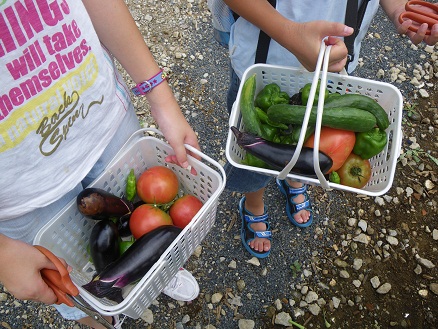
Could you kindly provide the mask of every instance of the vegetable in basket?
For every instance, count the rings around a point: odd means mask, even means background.
[[[129,201],[133,201],[136,195],[136,178],[135,176],[134,169],[131,169],[127,177],[126,188],[125,190],[126,194],[126,199]]]
[[[345,94],[335,97],[329,97],[326,101],[324,105],[324,111],[329,108],[333,108],[346,107],[360,109],[368,112],[374,115],[376,119],[377,126],[382,130],[386,130],[390,124],[388,115],[384,109],[372,98],[365,95],[357,94]],[[360,130],[363,131],[368,131],[366,130]]]
[[[174,226],[162,226],[144,235],[138,239],[123,253],[119,259],[108,266],[88,283],[82,287],[98,298],[106,297],[114,301],[119,303],[123,301],[122,292],[122,288],[141,279],[152,267],[171,244],[175,240],[182,230]]]
[[[308,83],[300,90],[301,98],[301,104],[303,105],[307,105],[312,83]],[[318,104],[319,96],[319,92],[321,81],[322,80],[318,80],[316,92],[314,98],[313,104],[311,105],[316,105]],[[325,90],[324,101],[329,96],[329,92],[326,88]]]
[[[342,166],[337,172],[340,178],[340,183],[343,185],[355,188],[363,188],[367,184],[371,177],[371,168],[369,160],[363,159],[359,156],[353,153],[351,153],[346,160]]]
[[[378,154],[384,149],[387,143],[387,136],[386,132],[378,128],[375,128],[371,130],[366,132],[361,132],[356,134],[356,141],[353,149],[353,153],[358,155],[365,159],[369,159]]]
[[[111,220],[104,219],[96,222],[92,229],[89,239],[89,249],[91,258],[98,274],[108,265],[120,257],[119,244],[120,239],[117,227]]]
[[[290,145],[275,143],[266,140],[262,138],[249,133],[239,131],[234,125],[231,129],[237,139],[237,143],[248,152],[259,158],[276,170],[282,170],[290,161],[295,151],[295,147]],[[310,177],[316,177],[313,166],[313,149],[305,147],[303,147],[296,163],[290,172]],[[333,163],[330,157],[322,152],[319,152],[319,162],[320,168],[323,173],[327,173],[332,166]]]
[[[324,110],[322,116],[322,126],[359,132],[368,131],[375,127],[376,123],[376,118],[371,112],[353,107],[334,107],[326,108],[324,105]],[[277,104],[272,106],[267,110],[268,117],[271,121],[288,124],[302,125],[306,111],[306,106],[301,105]],[[309,119],[309,125],[315,125],[317,116],[317,106],[312,107]]]
[[[277,104],[289,104],[289,96],[287,92],[282,92],[280,86],[275,83],[270,83],[263,88],[257,95],[254,102],[256,107],[258,107],[265,111],[272,105]]]
[[[96,188],[86,188],[79,193],[76,200],[78,209],[84,216],[87,216],[97,220],[113,217],[119,218],[123,216],[128,215],[134,210],[134,206],[131,202],[116,196],[102,189]]]

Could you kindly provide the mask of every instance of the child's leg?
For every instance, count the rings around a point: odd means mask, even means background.
[[[257,216],[263,215],[265,211],[264,202],[263,198],[265,189],[263,188],[255,192],[245,193],[245,209],[254,215]],[[263,238],[255,237],[249,244],[251,248],[257,251],[268,251],[271,247],[271,243],[269,239]],[[253,223],[249,226],[255,231],[267,231],[267,225],[262,222],[258,223]]]

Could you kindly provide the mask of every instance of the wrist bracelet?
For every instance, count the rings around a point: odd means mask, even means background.
[[[166,73],[164,73],[162,69],[156,75],[149,79],[139,83],[133,88],[131,89],[133,93],[137,96],[144,95],[152,90],[153,88],[157,86],[161,83],[166,80]]]

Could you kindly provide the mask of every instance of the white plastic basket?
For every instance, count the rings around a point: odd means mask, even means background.
[[[400,152],[402,137],[401,127],[403,103],[402,96],[399,90],[390,84],[366,79],[332,73],[327,73],[327,88],[331,93],[336,92],[341,94],[350,93],[355,93],[369,96],[378,102],[388,114],[390,125],[386,131],[388,135],[388,142],[384,150],[370,160],[372,171],[372,177],[365,187],[359,189],[329,182],[327,187],[367,195],[376,196],[385,194],[392,186],[396,165]],[[244,72],[236,99],[239,101],[243,84],[251,75],[256,74],[256,95],[266,84],[275,83],[279,85],[281,89],[291,95],[298,93],[303,86],[313,80],[314,74],[304,69],[264,64],[255,64]],[[237,144],[235,135],[229,130],[226,146],[226,157],[233,166],[271,176],[278,177],[280,173],[279,171],[245,165],[241,163],[247,153]],[[229,122],[230,127],[235,126],[240,130],[245,130],[241,118],[239,102],[237,100],[233,106]],[[320,180],[316,178],[311,178],[290,173],[286,177],[309,184],[321,186]]]
[[[150,129],[143,129],[134,134],[107,168],[90,186],[102,188],[115,195],[120,196],[125,189],[127,176],[133,167],[137,178],[147,168],[158,165],[165,165],[174,171],[179,179],[181,192],[189,193],[196,196],[204,203],[201,209],[143,278],[124,292],[125,299],[118,304],[105,298],[98,298],[83,289],[82,285],[89,282],[95,272],[93,264],[89,260],[89,255],[87,251],[88,240],[95,221],[83,216],[77,209],[76,200],[72,200],[66,207],[40,230],[34,240],[34,244],[46,247],[56,255],[65,259],[74,269],[70,274],[73,281],[78,288],[82,297],[101,314],[108,315],[124,314],[135,319],[140,317],[145,310],[167,285],[180,268],[189,258],[196,248],[203,240],[214,224],[219,197],[225,186],[225,173],[222,167],[217,162],[190,146],[186,144],[186,148],[203,159],[199,160],[189,156],[189,164],[197,171],[197,175],[191,174],[189,170],[166,162],[165,157],[173,153],[172,148],[165,142],[155,137],[143,135],[145,131],[161,134],[158,130]]]

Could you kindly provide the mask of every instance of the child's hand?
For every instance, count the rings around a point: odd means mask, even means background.
[[[2,264],[0,271],[0,280],[9,292],[16,298],[22,300],[29,300],[38,301],[47,304],[52,304],[56,302],[57,298],[54,293],[43,280],[39,271],[45,268],[56,269],[53,263],[49,260],[37,249],[21,241],[10,239],[0,235],[2,243],[2,249],[0,257]]]
[[[322,40],[327,36],[326,44],[332,46],[330,53],[330,57],[328,70],[332,72],[340,72],[345,66],[347,59],[348,51],[341,37],[350,36],[354,30],[346,25],[339,23],[324,21],[311,21],[304,23],[298,23],[290,22],[292,25],[290,30],[293,34],[301,36],[298,44],[292,37],[285,35],[284,40],[279,40],[282,45],[293,53],[304,67],[310,71],[314,71],[319,53]]]

